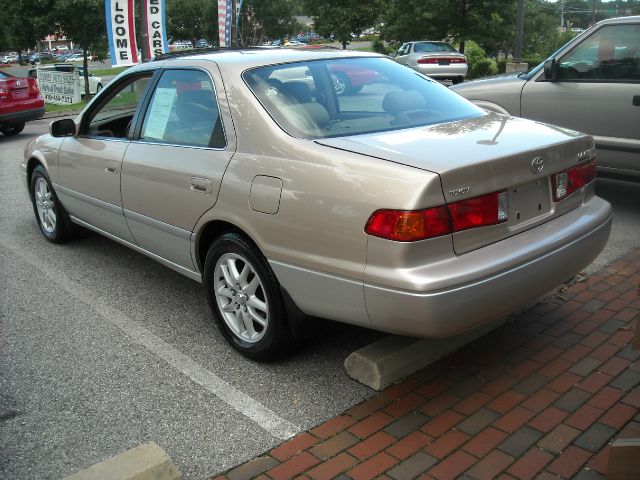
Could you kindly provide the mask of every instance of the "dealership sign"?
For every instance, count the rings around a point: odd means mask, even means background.
[[[166,35],[165,10],[165,0],[141,0],[143,4],[146,15],[146,25],[142,28],[146,29],[148,45],[150,57],[154,57],[169,51]]]
[[[38,69],[37,77],[40,90],[43,98],[46,103],[63,104],[73,104],[81,101],[81,95],[77,80],[78,75],[75,69],[70,72],[65,72],[43,69]]]
[[[134,8],[134,0],[105,0],[105,11],[106,15],[108,40],[112,66],[126,66],[139,63],[135,37]]]

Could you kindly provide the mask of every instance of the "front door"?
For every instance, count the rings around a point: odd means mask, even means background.
[[[142,75],[130,78],[111,88],[104,101],[97,104],[94,109],[86,113],[79,127],[79,133],[74,137],[65,138],[63,146],[60,151],[58,171],[60,197],[70,215],[91,227],[129,242],[133,242],[133,238],[128,228],[123,214],[120,185],[122,160],[130,142],[127,138],[127,131],[152,73]]]
[[[640,67],[640,22],[635,24],[606,25],[591,34],[558,60],[558,79],[553,81],[545,80],[543,73],[536,79],[526,83],[522,93],[521,112],[522,117],[534,119],[588,133],[594,135],[601,160],[620,169],[639,170],[638,157],[640,153]]]

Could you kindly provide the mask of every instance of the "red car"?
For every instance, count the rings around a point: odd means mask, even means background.
[[[41,95],[37,84],[35,80],[31,78],[26,78],[16,77],[7,73],[0,71],[0,132],[5,135],[14,135],[20,133],[24,128],[26,122],[41,118],[45,113],[44,101]]]

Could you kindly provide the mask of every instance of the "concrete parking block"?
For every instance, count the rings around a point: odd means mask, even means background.
[[[65,480],[102,480],[106,479],[113,480],[180,480],[182,477],[166,452],[154,442],[148,442],[88,468],[65,478]]]

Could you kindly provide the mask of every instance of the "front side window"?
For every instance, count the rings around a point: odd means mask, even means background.
[[[148,73],[143,76],[133,77],[127,80],[115,90],[109,94],[109,98],[106,102],[90,113],[87,124],[86,133],[92,136],[98,136],[120,138],[126,138],[128,130],[136,110],[152,74]]]
[[[261,103],[280,126],[291,135],[302,138],[326,138],[386,131],[442,123],[483,116],[485,112],[440,84],[416,72],[389,59],[378,58],[347,58],[302,62],[257,68],[244,73],[243,78]]]
[[[563,80],[612,81],[635,82],[640,81],[640,25],[612,25],[603,27],[580,43],[560,60],[558,77]]]
[[[162,75],[156,87],[145,115],[140,139],[151,142],[204,147],[224,148],[225,141],[214,89],[211,79],[205,72],[198,70],[167,70]]]

